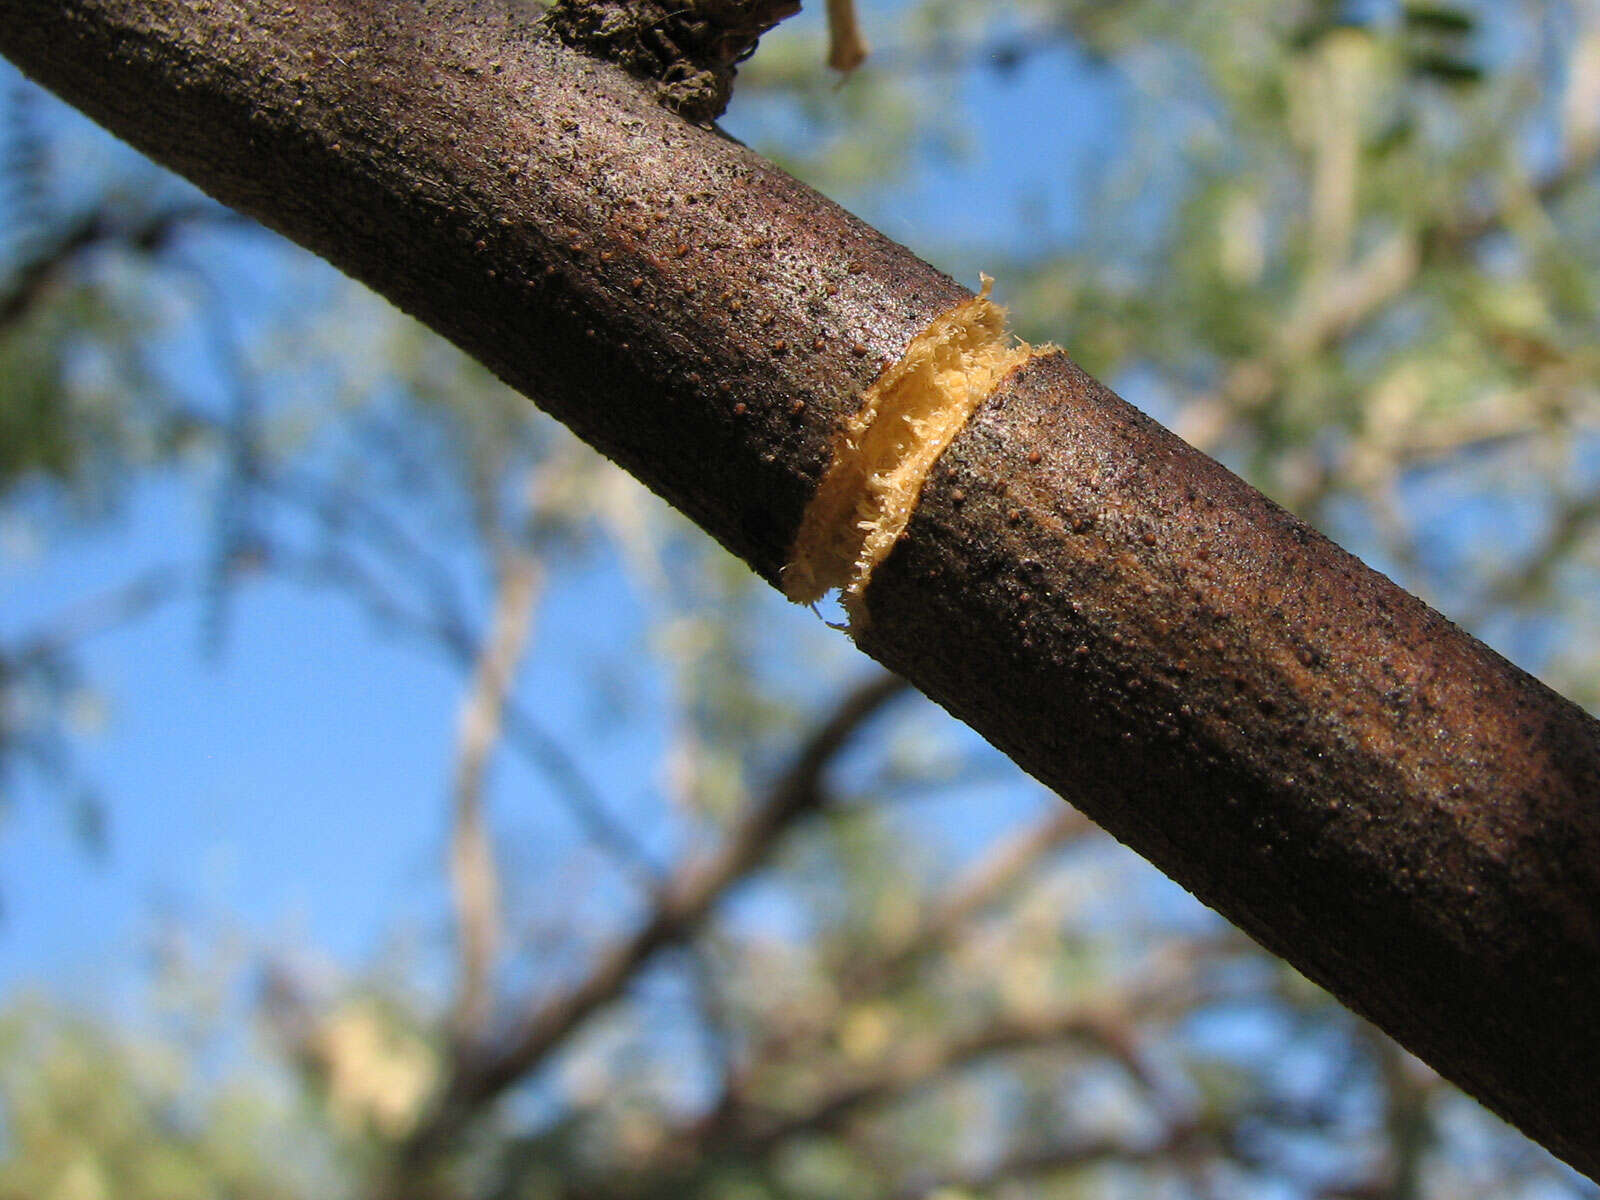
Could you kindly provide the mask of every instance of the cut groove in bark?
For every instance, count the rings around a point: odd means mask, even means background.
[[[790,565],[783,576],[785,594],[796,603],[812,603],[839,588],[854,625],[866,619],[861,597],[871,574],[906,529],[927,477],[937,459],[1000,380],[1036,352],[1026,343],[1013,343],[1006,330],[1005,310],[988,298],[993,281],[984,276],[981,293],[938,316],[868,388],[859,407],[839,435],[832,462],[803,517]]]

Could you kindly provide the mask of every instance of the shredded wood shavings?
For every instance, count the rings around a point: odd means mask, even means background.
[[[925,479],[943,451],[1004,376],[1036,353],[1034,347],[1012,340],[1005,328],[1005,310],[989,299],[993,281],[985,276],[980,294],[941,315],[911,341],[900,360],[884,370],[864,394],[862,405],[840,433],[831,464],[804,516],[783,581],[785,594],[796,603],[813,603],[837,587],[854,624],[864,620],[860,599],[873,570],[888,554],[905,529],[917,505]]]

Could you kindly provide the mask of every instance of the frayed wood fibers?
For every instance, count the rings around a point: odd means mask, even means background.
[[[1039,351],[1007,335],[1004,309],[988,298],[993,281],[985,277],[981,293],[939,316],[910,342],[900,360],[884,370],[864,394],[861,406],[840,433],[832,461],[803,518],[783,580],[785,595],[797,603],[813,603],[837,587],[854,626],[866,619],[861,598],[873,570],[886,557],[909,523],[926,479],[940,455],[1004,376]]]

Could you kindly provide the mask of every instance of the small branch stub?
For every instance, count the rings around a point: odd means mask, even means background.
[[[569,46],[616,63],[635,76],[657,81],[657,99],[666,107],[695,122],[709,125],[727,108],[738,63],[752,54],[762,34],[801,8],[800,0],[559,0],[544,17],[544,24]]]
[[[870,49],[861,32],[854,0],[828,0],[827,7],[829,30],[829,45],[828,66],[847,76],[859,67],[868,56]]]

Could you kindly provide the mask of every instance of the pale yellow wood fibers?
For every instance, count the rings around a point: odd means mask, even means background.
[[[942,314],[911,341],[901,359],[884,370],[866,392],[859,409],[840,434],[829,469],[805,513],[783,581],[786,595],[795,602],[812,603],[837,587],[855,623],[865,618],[858,601],[874,568],[887,556],[914,513],[924,482],[942,452],[1004,376],[1037,352],[1032,346],[1012,340],[1005,328],[1005,310],[989,298],[992,281],[984,278],[982,293]]]

